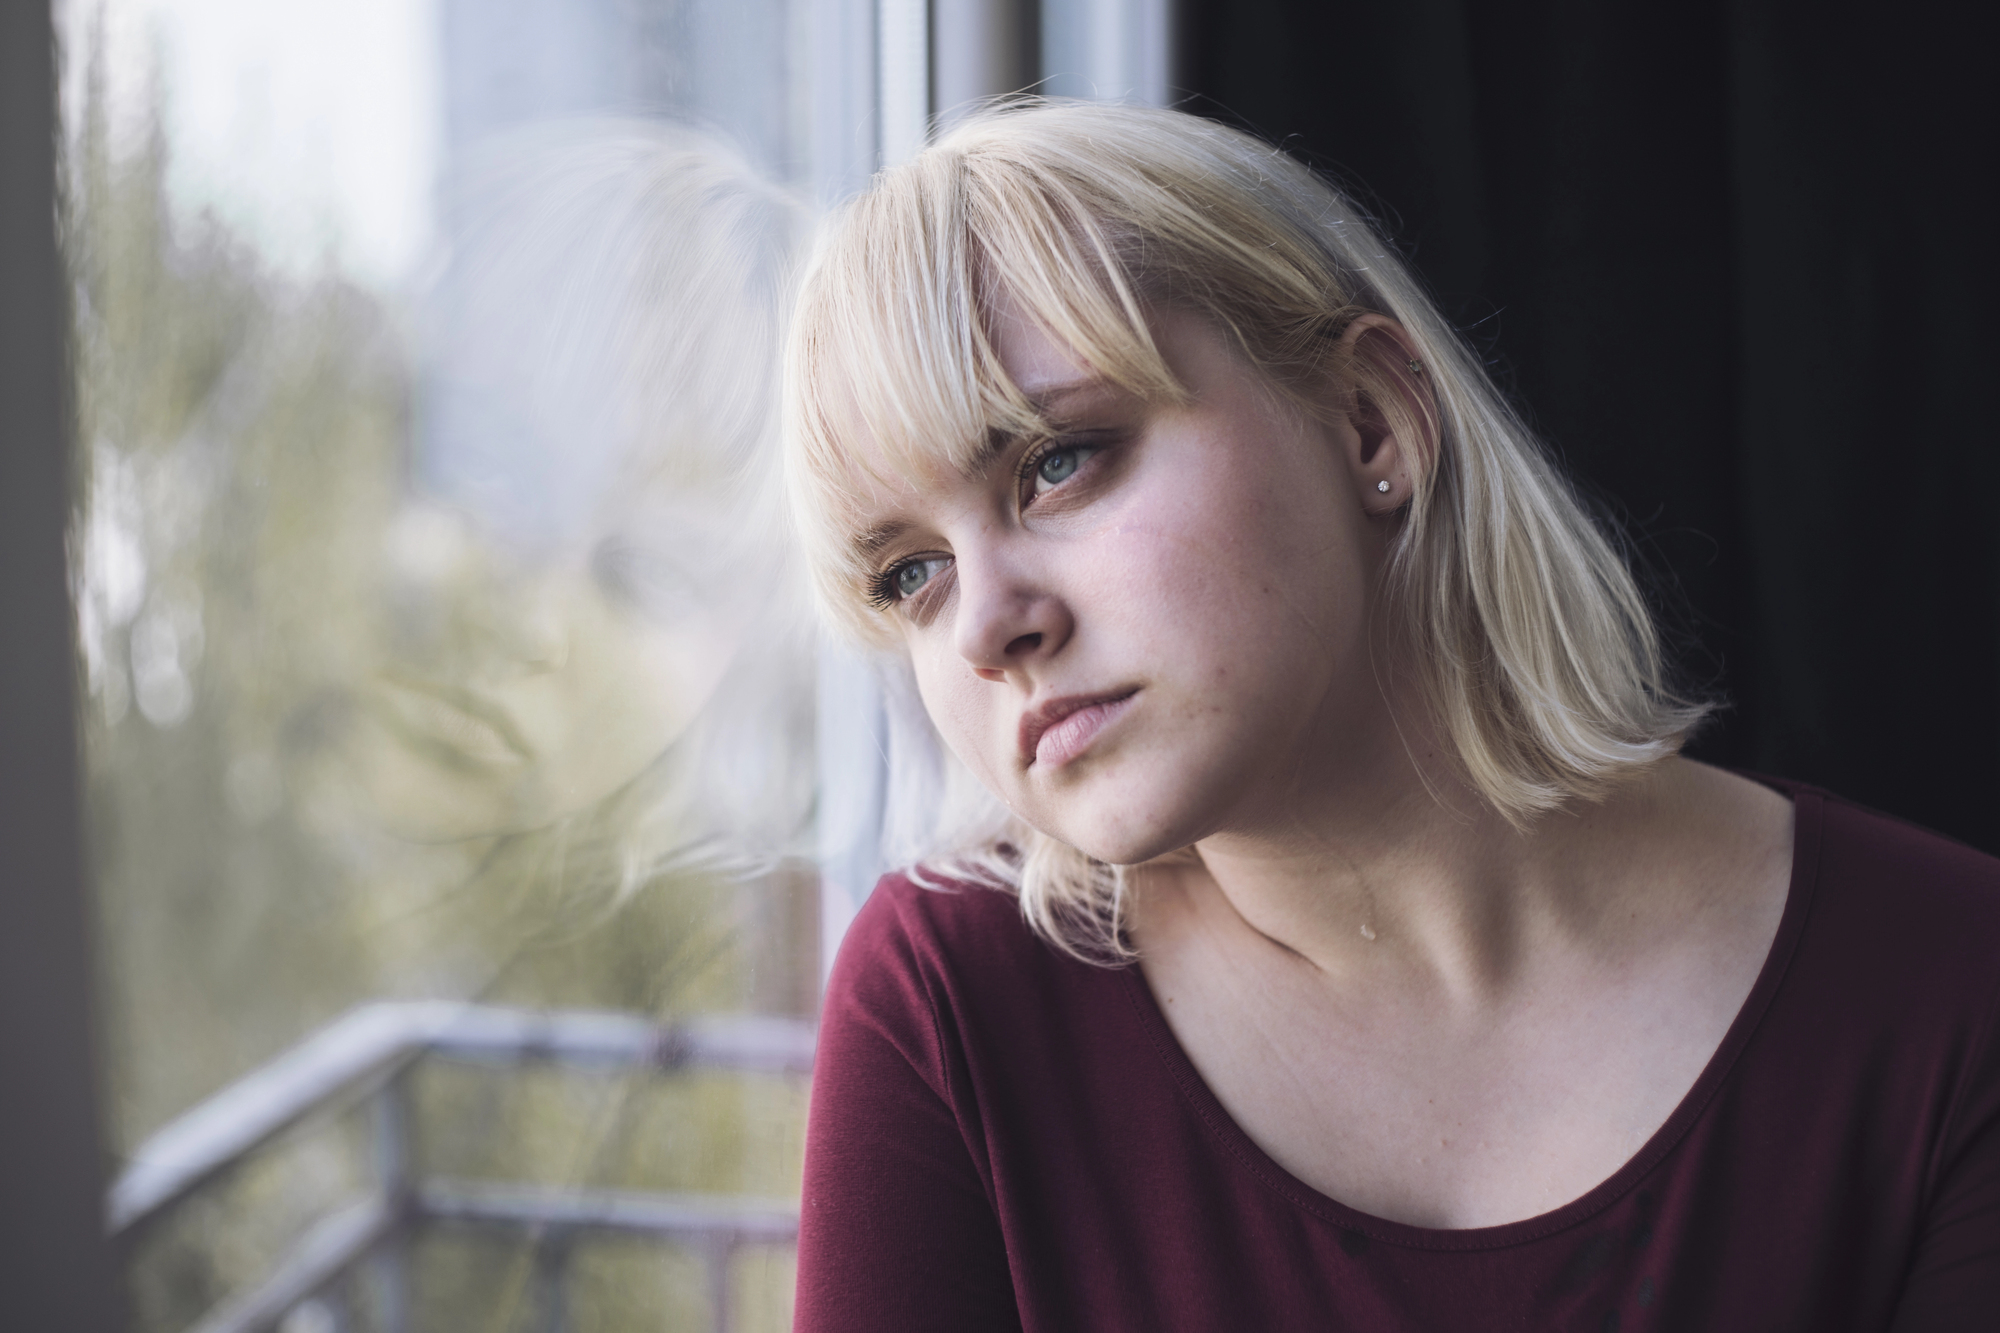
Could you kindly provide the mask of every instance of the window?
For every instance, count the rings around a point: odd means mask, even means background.
[[[784,1328],[819,963],[879,869],[879,708],[866,664],[817,642],[782,562],[773,469],[775,354],[789,279],[818,209],[921,144],[929,116],[1050,73],[1066,92],[1161,95],[1165,10],[1130,0],[1024,6],[892,0],[293,0],[75,0],[61,5],[66,246],[75,310],[77,508],[72,527],[90,849],[114,1156],[113,1225],[127,1244],[136,1327],[242,1329]]]

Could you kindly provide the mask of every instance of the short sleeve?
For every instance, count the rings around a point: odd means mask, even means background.
[[[2000,1016],[1990,1016],[1981,1055],[1946,1124],[1938,1176],[1893,1325],[1894,1333],[1990,1333],[2000,1326]]]
[[[807,1129],[795,1323],[798,1333],[874,1333],[882,1329],[1017,1333],[1021,1327],[1000,1225],[965,1136],[934,1000],[935,970],[888,894],[878,890],[856,918],[838,957],[823,1006]]]

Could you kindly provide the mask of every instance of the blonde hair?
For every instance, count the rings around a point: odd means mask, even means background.
[[[535,125],[480,144],[453,184],[454,246],[433,298],[440,351],[431,369],[419,479],[435,497],[475,509],[531,548],[593,531],[606,512],[649,488],[697,503],[723,533],[649,523],[642,550],[629,541],[598,542],[589,556],[593,575],[635,602],[677,615],[682,583],[755,561],[770,591],[756,602],[731,667],[684,732],[614,793],[545,827],[510,831],[509,855],[561,865],[570,879],[626,897],[649,878],[692,868],[750,875],[800,851],[812,804],[811,768],[796,761],[811,742],[811,621],[787,549],[775,403],[782,334],[807,225],[805,208],[718,137],[672,122],[606,116]]]
[[[1267,143],[1181,112],[1119,105],[1014,101],[971,118],[907,164],[887,171],[835,221],[807,276],[786,363],[786,459],[794,509],[822,609],[859,641],[885,650],[896,640],[891,621],[869,605],[856,478],[871,467],[913,478],[932,466],[966,467],[991,434],[1049,430],[1000,365],[984,314],[998,292],[1120,388],[1173,399],[1184,394],[1152,341],[1144,312],[1153,305],[1197,312],[1230,337],[1245,359],[1309,411],[1328,380],[1373,403],[1412,450],[1413,493],[1387,561],[1385,597],[1438,732],[1448,739],[1465,782],[1518,828],[1570,800],[1597,800],[1636,772],[1673,754],[1708,708],[1675,695],[1650,612],[1627,567],[1474,356],[1377,232],[1340,192]],[[1014,820],[991,796],[980,801],[911,707],[907,667],[892,660],[891,851],[923,859],[937,872],[1015,888],[1028,922],[1060,947],[1088,960],[1129,960],[1130,877]],[[1369,312],[1397,322],[1421,361],[1430,392],[1412,397],[1377,356],[1341,354],[1340,334]]]

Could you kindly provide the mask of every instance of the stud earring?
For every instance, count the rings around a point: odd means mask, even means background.
[[[1407,363],[1410,370],[1413,374],[1420,375],[1423,373],[1423,365],[1419,360],[1411,359]]]
[[[1391,488],[1391,483],[1385,479],[1378,481],[1376,488],[1378,492],[1385,494],[1389,492]]]

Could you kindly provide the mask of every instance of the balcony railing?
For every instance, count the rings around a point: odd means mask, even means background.
[[[366,1198],[320,1220],[260,1283],[229,1298],[194,1325],[189,1333],[266,1333],[307,1302],[319,1300],[336,1333],[345,1333],[346,1305],[333,1296],[363,1264],[372,1268],[379,1305],[376,1323],[388,1333],[409,1333],[409,1243],[418,1228],[448,1223],[514,1230],[536,1237],[534,1286],[539,1329],[559,1333],[567,1326],[566,1277],[573,1242],[592,1233],[640,1234],[674,1242],[702,1255],[713,1327],[720,1333],[732,1328],[729,1264],[738,1246],[795,1241],[799,1219],[795,1202],[736,1196],[585,1190],[420,1178],[413,1169],[408,1074],[426,1054],[495,1063],[543,1062],[606,1069],[673,1071],[695,1068],[809,1074],[815,1042],[811,1025],[794,1019],[731,1017],[662,1026],[630,1015],[582,1012],[538,1013],[447,1002],[386,1002],[364,1005],[170,1123],[142,1145],[109,1194],[108,1223],[114,1236],[131,1237],[210,1180],[294,1125],[365,1102],[373,1115],[374,1187]]]

